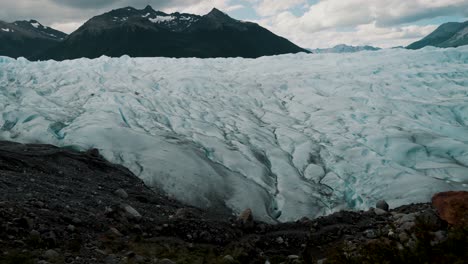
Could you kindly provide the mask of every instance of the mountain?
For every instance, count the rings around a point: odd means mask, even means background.
[[[428,46],[432,46],[444,48],[461,46],[468,45],[468,21],[461,23],[451,22],[443,24],[440,26],[433,32],[421,40],[411,44],[406,48],[411,49],[419,49]]]
[[[114,10],[92,18],[57,46],[42,54],[37,59],[53,59],[58,60],[71,59],[83,57],[94,58],[104,55],[115,57],[126,55],[133,57],[198,57],[202,58],[215,57],[241,57],[254,58],[267,55],[274,55],[290,53],[308,52],[285,39],[276,35],[257,24],[233,19],[226,14],[216,9],[203,16],[180,13],[167,14],[159,11],[155,11],[150,5],[141,10],[130,7]]]
[[[363,51],[375,51],[380,50],[380,48],[369,46],[351,46],[343,44],[338,45],[331,48],[323,49],[319,49],[309,50],[313,53],[351,53]]]
[[[31,20],[29,21],[18,21],[11,23],[0,21],[0,56],[7,56],[15,58],[23,56],[30,59],[50,48],[56,45],[67,36],[67,34],[45,26],[35,20]]]

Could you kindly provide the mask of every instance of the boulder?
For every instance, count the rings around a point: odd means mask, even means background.
[[[253,214],[251,209],[246,209],[240,214],[238,218],[238,222],[240,223],[241,227],[246,228],[253,228],[254,225]]]
[[[128,197],[128,196],[127,192],[123,189],[119,189],[115,191],[114,194],[119,197],[123,199],[127,199]]]
[[[457,192],[446,192],[435,194],[432,199],[432,205],[437,211],[441,219],[445,220],[448,223],[455,226],[468,226],[468,192],[464,191],[459,191]]]
[[[129,219],[133,219],[137,221],[141,220],[142,217],[140,213],[135,209],[131,206],[127,204],[121,204],[121,208],[125,211],[127,216]]]
[[[376,208],[386,211],[388,211],[389,210],[389,206],[387,202],[385,200],[381,200],[376,203]]]

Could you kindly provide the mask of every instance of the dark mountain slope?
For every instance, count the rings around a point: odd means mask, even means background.
[[[37,20],[31,20],[29,21],[18,21],[11,23],[0,21],[0,56],[7,56],[15,58],[20,57],[25,57],[30,59],[50,48],[56,45],[68,35],[64,33],[42,25]]]
[[[255,24],[236,20],[216,9],[204,16],[177,13],[169,14],[154,10],[149,6],[142,10],[130,8],[117,9],[91,19],[57,46],[42,54],[37,59],[53,59],[57,60],[72,59],[83,57],[94,58],[104,55],[114,57],[125,55],[133,57],[198,57],[202,58],[217,57],[242,57],[253,58],[268,55],[303,52],[307,51]]]
[[[464,45],[468,45],[468,21],[462,23],[458,23],[452,22],[443,24],[439,27],[433,32],[421,40],[411,44],[406,48],[411,49],[419,49],[427,46],[442,47],[442,48],[463,46]]]

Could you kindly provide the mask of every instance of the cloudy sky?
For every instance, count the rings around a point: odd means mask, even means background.
[[[276,33],[288,38],[297,44],[307,48],[319,48],[328,47],[343,43],[354,45],[371,45],[383,47],[406,45],[428,34],[442,23],[450,21],[463,21],[468,20],[468,0],[1,0],[0,9],[0,20],[11,22],[17,20],[35,18],[43,24],[70,33],[91,17],[116,8],[128,6],[143,8],[150,3],[154,9],[170,12],[176,11],[201,14],[205,14],[214,7],[223,10],[234,18],[256,22]]]

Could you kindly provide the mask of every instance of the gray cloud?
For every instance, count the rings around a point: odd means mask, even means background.
[[[87,20],[92,17],[108,11],[114,9],[128,6],[132,6],[136,8],[142,8],[149,4],[156,9],[164,9],[168,8],[193,5],[207,0],[1,0],[0,16],[0,20],[11,22],[18,20],[36,19],[46,25],[75,22],[82,22]]]
[[[120,1],[118,0],[97,0],[99,1],[93,0],[78,0],[80,1],[72,0],[54,0],[52,1],[60,5],[78,8],[86,8],[84,9],[93,8],[100,8],[112,5]]]

